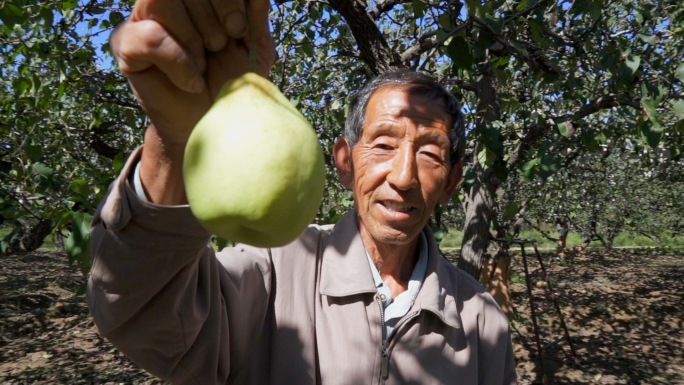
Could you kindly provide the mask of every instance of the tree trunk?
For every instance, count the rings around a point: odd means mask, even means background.
[[[569,231],[569,222],[565,219],[558,219],[556,225],[558,232],[559,237],[557,243],[557,247],[556,251],[558,258],[565,261],[568,257],[567,244],[566,244]]]
[[[481,278],[480,273],[491,237],[490,232],[490,225],[495,216],[495,194],[500,184],[493,174],[493,168],[479,163],[478,152],[485,147],[483,143],[478,143],[473,151],[470,165],[472,170],[476,175],[475,181],[466,192],[464,205],[465,209],[464,236],[461,249],[461,257],[459,261],[459,267],[477,279]],[[476,111],[476,128],[469,134],[478,141],[482,139],[481,135],[492,123],[500,118],[500,108],[495,85],[496,79],[488,56],[480,67],[481,78],[476,84],[476,92],[478,99]]]
[[[398,59],[397,54],[390,49],[384,36],[371,17],[365,8],[365,3],[358,0],[329,0],[328,4],[339,13],[348,25],[359,47],[360,55],[362,59],[368,66],[374,74],[378,75],[394,67],[400,67],[402,66]]]
[[[507,316],[511,320],[514,313],[511,297],[510,284],[510,274],[511,256],[507,247],[499,250],[493,258],[488,258],[486,263],[482,270],[481,278],[480,282],[484,285]]]
[[[8,248],[5,254],[32,252],[38,249],[43,244],[44,240],[50,233],[52,231],[53,225],[52,221],[48,219],[44,219],[33,225],[24,225],[19,223],[17,228],[14,232]]]
[[[463,241],[461,247],[461,256],[458,262],[458,266],[463,270],[477,279],[479,279],[485,256],[491,238],[490,229],[490,224],[494,214],[493,210],[494,202],[488,188],[480,182],[480,178],[476,178],[475,182],[467,193],[464,203],[465,217],[463,236]]]

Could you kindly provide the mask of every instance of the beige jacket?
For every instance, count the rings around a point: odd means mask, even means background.
[[[125,177],[140,154],[136,151],[114,184],[92,223],[93,265],[88,287],[88,303],[101,334],[142,367],[171,383],[204,385],[215,384],[514,384],[516,376],[507,319],[480,285],[441,256],[428,229],[429,259],[425,280],[413,307],[383,343],[380,303],[353,212],[345,215],[336,226],[311,226],[298,240],[283,248],[267,250],[240,245],[215,254],[208,245],[209,234],[198,225],[187,207],[162,207],[139,200]]]

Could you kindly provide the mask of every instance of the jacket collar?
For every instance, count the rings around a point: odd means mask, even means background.
[[[334,227],[322,254],[321,269],[320,294],[335,297],[342,297],[365,293],[373,293],[377,291],[368,263],[364,246],[358,229],[357,214],[355,210],[351,210],[341,218]],[[436,315],[445,323],[455,328],[460,328],[461,324],[457,309],[455,281],[450,271],[453,267],[441,254],[431,231],[426,226],[424,230],[428,245],[428,264],[425,279],[413,305],[413,309],[430,311]]]
[[[320,294],[335,297],[343,297],[363,293],[375,293],[377,290],[369,267],[365,250],[358,227],[356,210],[351,210],[342,217],[334,227],[322,255]]]
[[[428,265],[425,278],[423,284],[414,304],[414,309],[428,310],[438,316],[443,322],[452,327],[458,329],[462,327],[457,304],[457,288],[455,279],[455,275],[450,272],[455,268],[441,253],[432,233],[432,231],[427,227],[423,230],[427,238],[428,248]]]

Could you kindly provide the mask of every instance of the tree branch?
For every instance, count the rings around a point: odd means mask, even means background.
[[[522,216],[523,221],[529,226],[541,234],[546,239],[554,242],[558,242],[560,238],[556,238],[538,226],[537,226],[525,216]]]
[[[98,154],[108,159],[113,160],[117,156],[120,151],[120,149],[113,147],[108,144],[102,139],[102,135],[112,131],[112,128],[116,127],[117,123],[113,121],[109,121],[101,124],[98,126],[93,128],[93,133],[92,138],[90,142],[90,147]]]
[[[537,9],[551,2],[550,0],[542,0],[531,6],[515,14],[509,16],[505,18],[504,22],[508,22],[509,21],[517,18],[526,16]]]
[[[555,123],[568,121],[573,122],[579,120],[602,110],[620,106],[629,106],[637,109],[641,109],[640,97],[627,94],[622,94],[618,95],[612,94],[608,94],[588,103],[584,105],[578,110],[573,113],[566,114],[553,119]]]
[[[454,78],[449,78],[440,82],[444,85],[447,85],[456,86],[460,89],[466,91],[473,92],[477,92],[477,88],[472,84],[462,79]]]
[[[629,106],[637,109],[641,108],[640,102],[638,96],[632,96],[627,94],[619,95],[609,94],[581,106],[577,111],[549,119],[546,123],[532,125],[526,131],[526,133],[515,150],[512,153],[509,159],[509,165],[515,166],[527,160],[523,155],[542,137],[547,133],[552,131],[551,126],[563,122],[569,122],[576,125],[576,122],[590,115],[605,109],[621,106]],[[566,165],[570,164],[580,153],[574,153],[566,161]]]
[[[369,12],[370,16],[375,20],[377,20],[383,14],[388,12],[398,4],[402,4],[410,2],[410,0],[385,0],[380,2],[379,2],[375,8]]]
[[[472,25],[470,21],[468,21],[451,30],[440,39],[437,38],[437,30],[427,32],[419,37],[415,45],[408,48],[400,54],[400,59],[402,63],[407,63],[412,60],[421,55],[425,52],[436,47],[443,45],[448,39],[467,27]]]
[[[491,34],[500,46],[496,48],[494,44],[490,49],[490,51],[498,56],[503,56],[511,54],[525,62],[533,69],[537,69],[551,74],[560,75],[561,73],[557,66],[549,62],[546,58],[542,56],[539,49],[530,43],[525,43],[532,52],[530,53],[523,51],[516,47],[498,33],[485,21],[473,15],[472,18],[479,27]]]
[[[329,5],[341,15],[348,25],[359,47],[362,59],[370,68],[373,73],[379,74],[401,64],[395,54],[390,48],[384,36],[375,23],[371,16],[365,9],[360,0],[328,0]]]

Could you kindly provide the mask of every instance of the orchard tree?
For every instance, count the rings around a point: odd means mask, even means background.
[[[528,209],[521,215],[534,227],[537,222],[546,223],[564,222],[568,230],[581,234],[585,247],[592,241],[599,241],[603,246],[610,247],[620,231],[627,231],[647,237],[658,243],[662,242],[662,236],[675,237],[684,235],[684,202],[681,198],[684,194],[684,159],[673,160],[669,156],[669,152],[661,149],[637,149],[629,140],[621,146],[605,147],[602,151],[588,152],[577,158],[574,163],[546,179],[538,178],[525,186],[520,193]],[[552,238],[556,235],[545,234]]]
[[[492,237],[510,237],[507,218],[513,218],[524,205],[520,197],[500,204],[501,198],[516,196],[506,186],[544,179],[569,166],[583,154],[630,139],[637,148],[666,148],[672,159],[681,159],[684,125],[682,46],[684,7],[679,1],[496,1],[362,0],[292,1],[277,0],[272,9],[272,29],[278,45],[278,59],[271,78],[313,123],[328,154],[342,129],[349,97],[374,75],[393,68],[411,68],[432,74],[461,100],[469,121],[466,175],[456,203],[462,205],[465,213],[461,268],[478,277]],[[47,1],[3,0],[0,15],[3,98],[0,208],[5,224],[25,222],[32,226],[47,219],[53,233],[70,228],[72,245],[83,245],[80,229],[124,158],[140,140],[146,121],[109,57],[105,37],[129,12],[133,1]],[[329,187],[318,218],[322,221],[334,220],[352,204],[351,195],[337,184],[330,167]],[[85,249],[73,247],[72,255],[84,255]]]
[[[492,237],[510,237],[510,229],[497,218],[515,216],[524,203],[516,199],[504,207],[498,205],[498,196],[506,195],[505,182],[520,175],[526,179],[545,178],[570,165],[579,155],[630,138],[638,148],[664,146],[675,160],[681,157],[684,132],[683,99],[684,66],[682,62],[684,7],[680,1],[635,2],[631,1],[453,1],[387,0],[383,1],[331,0],[325,2],[283,1],[276,10],[274,29],[281,45],[276,77],[287,94],[305,102],[301,106],[322,131],[325,144],[343,127],[340,111],[349,94],[360,87],[370,76],[392,68],[406,67],[429,72],[450,88],[462,101],[470,122],[466,173],[460,198],[465,212],[464,237],[460,267],[478,277]]]
[[[88,258],[86,237],[89,218],[115,172],[121,167],[124,157],[138,141],[145,118],[127,89],[125,80],[113,68],[107,55],[106,35],[124,16],[132,2],[106,1],[44,1],[15,0],[3,1],[0,7],[0,109],[0,224],[12,230],[1,242],[3,252],[31,251],[40,246],[47,235],[54,234],[58,242],[65,234],[67,250],[71,258],[81,260],[85,270]]]

